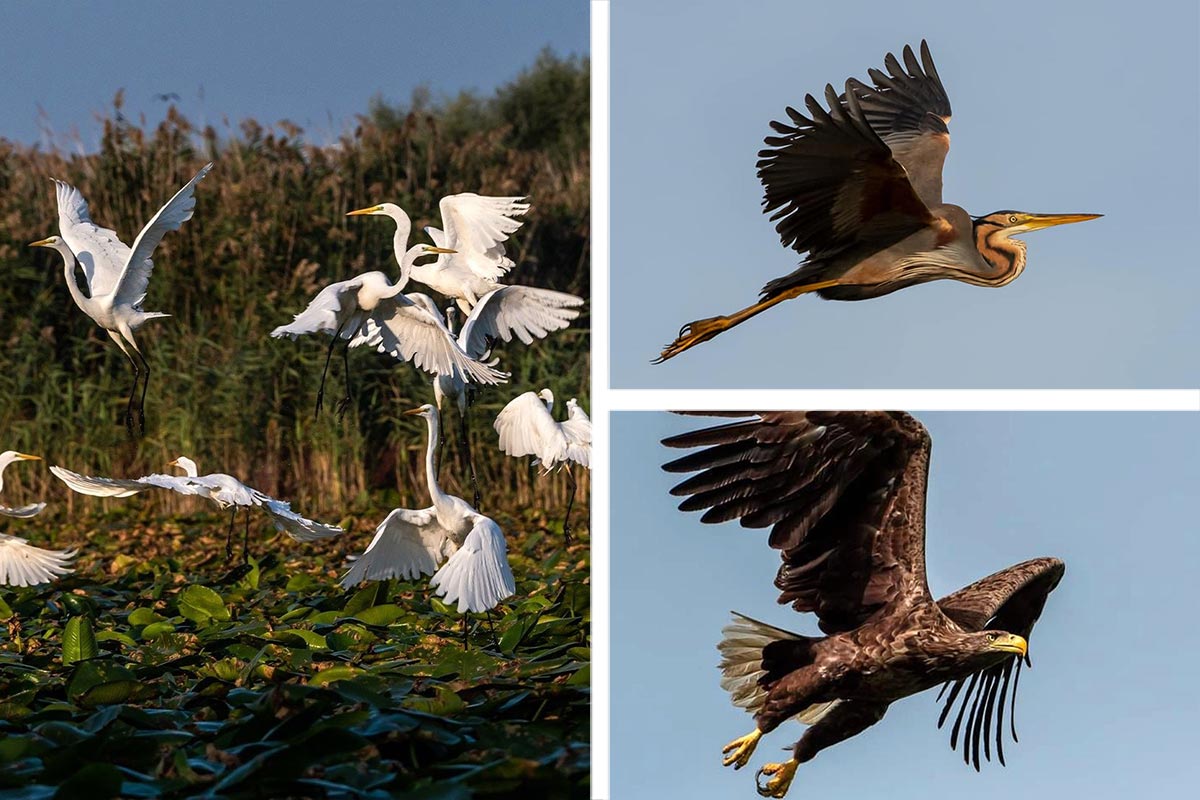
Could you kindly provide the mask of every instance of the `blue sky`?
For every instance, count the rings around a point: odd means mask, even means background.
[[[561,55],[588,53],[588,11],[586,3],[539,0],[482,3],[465,0],[410,2],[204,2],[43,3],[18,0],[0,5],[0,61],[6,78],[0,83],[0,108],[4,109],[1,137],[28,143],[40,141],[39,107],[56,135],[78,131],[86,147],[94,145],[100,134],[95,115],[109,111],[116,89],[125,88],[126,116],[135,119],[143,112],[152,124],[163,117],[167,104],[153,99],[156,94],[177,93],[179,109],[194,122],[221,126],[225,116],[234,123],[249,116],[269,125],[285,118],[305,128],[312,139],[326,142],[347,128],[375,94],[404,103],[418,84],[451,96],[466,88],[486,93],[516,77],[547,44]]]
[[[1200,7],[1191,0],[1064,2],[1008,5],[934,2],[732,3],[721,0],[649,0],[613,5],[611,43],[612,385],[616,388],[1069,388],[1184,388],[1198,383],[1200,271],[1194,243],[1198,222]],[[770,120],[783,118],[786,105],[802,107],[804,95],[881,66],[884,55],[927,37],[953,107],[952,143],[945,170],[945,198],[978,215],[1001,209],[1105,213],[1104,219],[1030,234],[1027,272],[1006,288],[984,289],[948,281],[908,289],[880,299],[849,304],[797,298],[659,367],[647,363],[686,321],[730,312],[753,302],[765,281],[792,272],[800,256],[783,248],[761,207],[755,161]]]
[[[1200,558],[1194,499],[1200,476],[1200,415],[1190,413],[916,412],[934,436],[927,552],[931,587],[938,596],[1026,558],[1048,555],[1062,557],[1068,568],[1030,639],[1033,669],[1022,673],[1016,715],[1020,744],[1006,743],[1007,768],[987,764],[979,775],[948,747],[948,733],[936,729],[935,691],[901,701],[872,729],[819,755],[799,771],[789,796],[910,798],[961,797],[1000,799],[1178,797],[1193,789],[1200,773],[1195,754],[1195,710],[1200,704],[1194,666],[1200,659],[1200,639],[1195,634],[1194,569]],[[660,438],[704,425],[705,420],[659,413],[627,412],[612,415],[612,796],[621,800],[668,797],[754,798],[753,771],[765,761],[779,761],[804,728],[789,722],[761,742],[751,765],[737,773],[720,766],[720,747],[753,728],[753,718],[731,705],[718,683],[716,643],[732,609],[792,630],[816,632],[809,618],[777,605],[773,580],[779,561],[762,531],[743,530],[735,523],[700,525],[698,515],[679,512],[667,490],[679,480],[659,467],[676,454],[659,445]]]

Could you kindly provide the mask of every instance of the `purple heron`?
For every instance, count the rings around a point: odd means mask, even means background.
[[[1038,229],[1097,218],[1097,214],[1036,214],[1006,209],[973,219],[962,207],[942,202],[942,169],[949,146],[950,104],[926,43],[921,41],[919,62],[911,47],[903,49],[904,65],[891,53],[884,60],[888,75],[877,69],[868,70],[873,87],[850,77],[841,96],[827,84],[824,107],[810,94],[805,97],[808,116],[788,106],[789,123],[773,122],[756,167],[765,190],[763,208],[775,223],[783,245],[808,255],[796,271],[765,284],[758,302],[732,314],[689,322],[653,363],[662,362],[733,327],[786,300],[811,292],[833,300],[864,300],[937,279],[950,279],[987,287],[1005,286],[1021,274],[1026,264],[1026,245],[1014,237]]]

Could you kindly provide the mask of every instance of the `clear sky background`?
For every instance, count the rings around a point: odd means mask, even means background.
[[[691,0],[645,0],[613,4],[611,56],[612,385],[616,388],[656,387],[975,388],[1186,388],[1198,383],[1200,252],[1195,245],[1198,228],[1200,8],[1193,0],[1082,0],[1034,4],[830,2]],[[1029,267],[1012,285],[990,290],[947,281],[916,287],[876,300],[847,303],[799,297],[659,367],[648,363],[687,321],[734,311],[755,301],[761,285],[796,268],[800,255],[784,249],[761,207],[755,162],[770,121],[825,87],[882,66],[884,54],[927,38],[953,107],[952,144],[945,171],[945,198],[978,216],[998,209],[1104,213],[1104,219],[1029,234]]]
[[[472,89],[485,94],[515,78],[548,44],[560,55],[587,54],[589,32],[587,3],[552,0],[379,2],[183,2],[43,3],[18,0],[0,4],[0,108],[4,109],[0,137],[27,143],[42,141],[40,118],[59,136],[77,130],[86,148],[96,145],[100,130],[95,115],[109,112],[115,91],[125,88],[125,116],[135,120],[143,112],[152,125],[164,116],[168,104],[154,99],[156,94],[177,93],[179,109],[194,123],[221,125],[224,117],[235,123],[250,116],[267,125],[287,119],[305,128],[311,141],[330,141],[347,128],[375,95],[406,104],[414,87],[426,84],[438,97]]]
[[[934,439],[928,517],[929,584],[937,597],[1024,559],[1052,554],[1066,561],[1067,571],[1030,638],[1033,669],[1022,672],[1016,714],[1020,744],[1006,743],[1007,768],[992,763],[978,775],[948,748],[949,732],[937,730],[936,690],[894,704],[880,723],[801,766],[789,795],[798,798],[1067,798],[1182,797],[1194,790],[1200,771],[1195,755],[1200,641],[1195,629],[1195,568],[1200,556],[1194,497],[1200,477],[1200,415],[1192,413],[1090,413],[918,412]],[[741,529],[736,522],[702,526],[698,514],[683,514],[667,491],[683,477],[662,472],[659,465],[685,451],[667,450],[658,441],[707,422],[663,413],[626,412],[612,415],[612,781],[614,798],[754,798],[754,770],[767,761],[787,760],[785,751],[804,729],[788,722],[762,741],[750,765],[738,772],[720,766],[722,745],[754,728],[752,717],[731,705],[719,682],[717,643],[731,609],[798,632],[816,633],[813,621],[777,604],[773,581],[780,559],[766,544],[767,532]]]

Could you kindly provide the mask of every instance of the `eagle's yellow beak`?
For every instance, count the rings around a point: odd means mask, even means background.
[[[346,214],[346,216],[367,215],[377,213],[383,209],[382,205],[376,205],[370,207],[351,211]]]
[[[990,643],[990,648],[1006,652],[1015,653],[1024,658],[1027,653],[1027,642],[1022,636],[1011,634],[1003,634],[994,641]]]

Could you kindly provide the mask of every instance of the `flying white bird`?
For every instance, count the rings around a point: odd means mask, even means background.
[[[507,376],[469,357],[460,347],[439,313],[430,313],[425,303],[403,293],[415,260],[425,254],[443,252],[441,248],[415,244],[400,256],[400,277],[393,284],[384,273],[377,271],[366,272],[348,280],[333,283],[321,290],[304,311],[296,315],[292,323],[272,330],[271,336],[295,339],[301,335],[320,332],[332,335],[317,397],[316,413],[322,409],[325,382],[334,347],[340,339],[347,344],[343,352],[347,396],[338,404],[339,413],[343,413],[352,396],[349,373],[348,348],[369,321],[380,337],[379,349],[402,361],[410,361],[419,368],[434,375],[453,375],[466,382],[494,384],[506,380]],[[396,234],[397,247],[405,247],[408,236],[407,214],[403,216],[406,225],[399,225]]]
[[[515,592],[515,581],[508,561],[505,535],[495,521],[481,514],[463,500],[442,492],[437,480],[436,445],[439,434],[439,414],[434,406],[428,404],[403,413],[425,417],[429,426],[426,456],[426,477],[433,505],[424,509],[394,509],[380,525],[368,548],[353,564],[340,583],[347,588],[365,580],[377,581],[394,577],[413,581],[423,574],[432,574],[431,586],[461,613],[488,611]]]
[[[567,402],[568,417],[560,423],[553,417],[554,395],[548,388],[537,393],[527,392],[512,400],[497,417],[493,425],[498,434],[501,449],[510,456],[517,457],[533,455],[545,474],[557,468],[564,468],[567,474],[571,492],[564,520],[564,537],[570,542],[569,519],[577,486],[571,468],[572,463],[590,469],[591,438],[591,420],[574,398]]]
[[[134,332],[148,320],[170,316],[164,313],[143,311],[142,305],[154,265],[151,256],[165,234],[178,229],[192,217],[195,204],[194,187],[211,169],[211,163],[204,167],[158,211],[137,236],[132,249],[122,242],[114,231],[97,226],[90,218],[87,204],[79,190],[55,179],[60,234],[30,244],[57,250],[63,258],[67,287],[76,305],[104,329],[131,362],[135,379],[129,395],[125,417],[126,427],[132,437],[136,409],[140,433],[144,433],[144,405],[150,372],[149,365],[134,339]],[[88,286],[88,295],[82,292],[75,279],[76,259],[82,267]],[[143,382],[140,400],[135,404],[139,379]]]
[[[469,192],[443,197],[439,204],[444,230],[429,226],[424,230],[441,250],[437,261],[412,267],[411,278],[456,301],[465,314],[485,295],[499,287],[498,280],[515,265],[506,255],[503,242],[524,223],[513,218],[525,214],[530,207],[522,197],[489,197]],[[394,244],[396,259],[402,262],[412,223],[405,212],[395,204],[385,203],[356,211],[351,214],[387,216],[396,222],[397,228]]]
[[[244,484],[228,474],[216,473],[200,476],[194,461],[184,455],[167,464],[184,470],[185,476],[153,474],[136,479],[120,479],[84,476],[54,465],[50,471],[75,492],[98,497],[127,497],[153,488],[168,489],[184,495],[196,495],[212,501],[222,510],[231,509],[226,548],[227,559],[232,559],[232,534],[238,508],[245,508],[245,530],[243,546],[243,559],[248,559],[249,516],[251,507],[262,509],[270,518],[276,529],[284,532],[297,541],[306,542],[332,537],[343,532],[342,528],[312,521],[292,511],[289,503],[275,499]]]
[[[24,587],[48,582],[56,578],[74,571],[69,565],[76,554],[76,550],[51,551],[31,546],[26,539],[11,535],[0,533],[0,585]],[[36,516],[45,508],[45,503],[37,503],[15,508],[0,505],[0,515],[17,518],[26,519]],[[39,456],[29,455],[10,450],[0,453],[0,491],[3,491],[3,472],[12,462],[27,460],[42,460]]]

